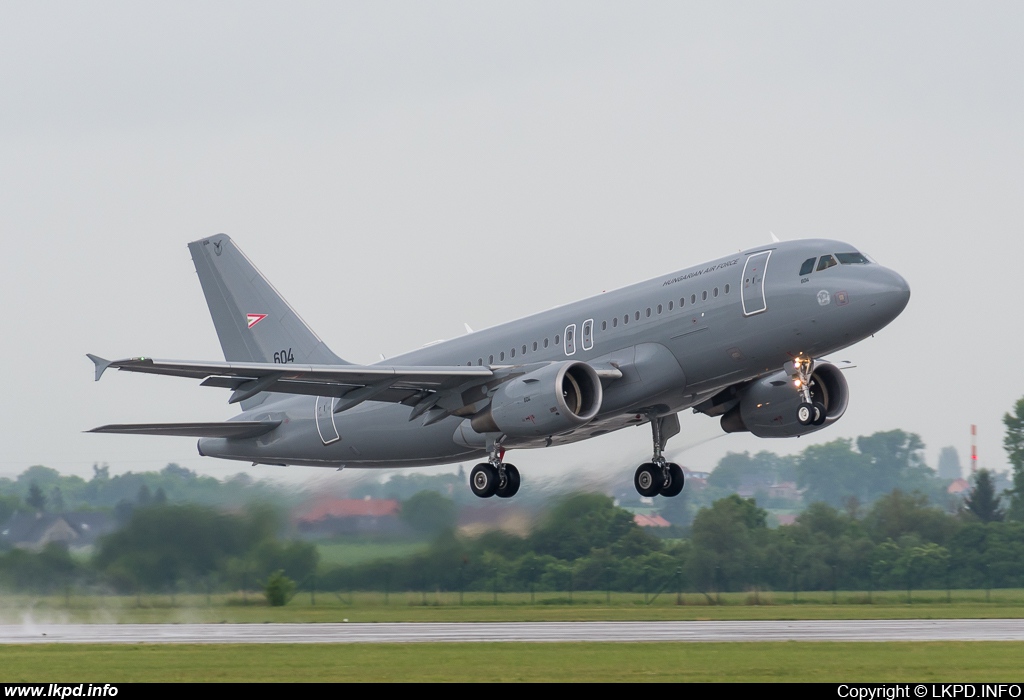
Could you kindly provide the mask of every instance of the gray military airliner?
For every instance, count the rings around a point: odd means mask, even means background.
[[[470,487],[477,496],[510,498],[521,486],[519,469],[503,460],[506,450],[568,444],[646,422],[652,428],[653,456],[636,470],[634,483],[641,496],[678,496],[684,484],[682,469],[662,456],[668,440],[680,431],[678,413],[685,409],[718,418],[725,432],[748,431],[759,437],[792,437],[816,431],[840,419],[848,406],[848,385],[837,365],[821,359],[878,331],[898,316],[909,302],[909,286],[899,274],[872,261],[852,246],[832,239],[776,242],[424,348],[372,365],[354,365],[336,356],[302,320],[226,234],[188,244],[225,357],[225,362],[159,360],[143,356],[111,362],[90,354],[97,382],[107,368],[201,379],[202,385],[231,389],[229,403],[239,403],[243,413],[225,423],[107,424],[90,432],[198,437],[200,455],[264,464],[370,468],[435,465],[483,458],[471,471]]]

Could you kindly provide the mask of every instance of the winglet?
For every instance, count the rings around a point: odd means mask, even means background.
[[[95,355],[87,353],[87,357],[95,364],[95,381],[99,381],[105,370],[113,363]]]
[[[772,232],[770,230],[770,235],[773,243],[779,243],[781,242],[779,238]]]

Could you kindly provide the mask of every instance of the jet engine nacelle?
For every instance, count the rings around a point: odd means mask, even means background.
[[[603,399],[602,385],[594,369],[587,363],[566,361],[552,364],[507,381],[497,387],[487,408],[472,417],[471,426],[477,433],[500,432],[510,437],[537,437],[555,435],[575,428],[587,423],[597,415]]]
[[[739,403],[721,418],[721,427],[727,432],[741,432],[748,431],[759,437],[765,438],[798,436],[819,430],[839,419],[845,413],[849,399],[848,385],[840,369],[831,364],[819,362],[812,373],[809,385],[812,401],[824,403],[826,416],[822,425],[803,425],[798,421],[797,410],[803,399],[788,372],[782,371],[756,381],[741,390],[739,394]]]

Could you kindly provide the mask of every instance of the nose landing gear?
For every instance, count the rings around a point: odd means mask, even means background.
[[[797,419],[800,424],[805,426],[812,425],[818,426],[823,425],[827,417],[827,410],[825,404],[813,398],[811,390],[813,375],[814,362],[813,358],[807,357],[801,355],[794,360],[791,375],[794,380],[794,384],[802,397],[803,401],[797,408]]]

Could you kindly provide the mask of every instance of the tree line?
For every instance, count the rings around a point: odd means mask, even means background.
[[[770,528],[768,512],[754,499],[731,494],[695,505],[687,526],[666,540],[635,524],[633,515],[604,494],[573,494],[556,502],[525,537],[494,531],[472,539],[455,534],[456,503],[436,492],[421,492],[403,501],[403,513],[414,530],[437,533],[425,553],[398,560],[379,560],[357,565],[320,566],[315,544],[286,538],[281,509],[266,505],[231,512],[205,505],[162,501],[136,502],[121,529],[101,539],[90,559],[82,560],[53,544],[38,553],[15,549],[0,554],[0,588],[51,592],[82,585],[121,592],[255,589],[279,570],[302,588],[398,590],[592,590],[655,591],[669,586],[705,593],[751,589],[789,590],[1024,587],[1024,398],[1004,418],[1007,429],[1005,444],[1013,469],[1010,487],[1000,494],[990,473],[978,471],[968,498],[955,511],[925,491],[903,489],[925,478],[919,437],[898,430],[857,439],[808,447],[798,458],[774,457],[773,478],[792,473],[815,498],[790,525]],[[705,498],[738,483],[749,464],[767,459],[763,454],[727,457],[709,480]],[[860,480],[844,481],[848,472],[873,471],[870,490]],[[847,483],[846,490],[827,491],[822,482]],[[183,477],[169,466],[160,475],[172,481]],[[109,477],[96,473],[97,491]],[[819,484],[818,473],[832,474]]]

